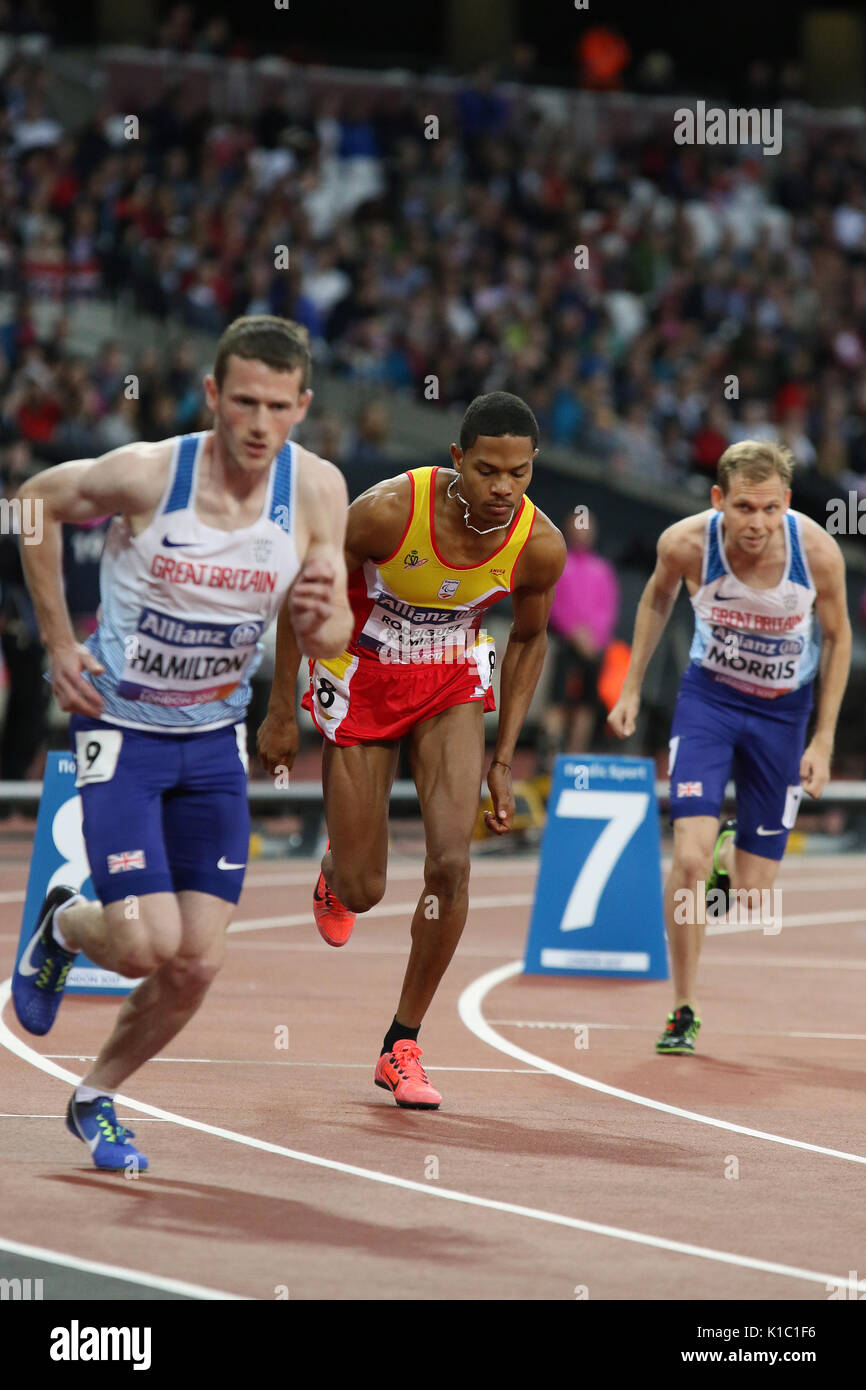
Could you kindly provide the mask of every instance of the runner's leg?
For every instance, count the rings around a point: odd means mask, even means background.
[[[172,893],[161,892],[130,896],[103,906],[100,902],[78,902],[65,909],[57,920],[57,925],[70,949],[83,952],[98,966],[131,978],[138,978],[149,974],[176,953],[181,939],[181,921],[176,899]]]
[[[226,930],[235,909],[233,904],[208,894],[184,890],[173,900],[182,924],[179,947],[175,955],[155,969],[123,1003],[114,1027],[83,1083],[101,1091],[113,1093],[142,1065],[161,1051],[183,1028],[198,1010],[224,959]]]
[[[324,807],[330,845],[320,864],[327,884],[343,906],[361,914],[374,906],[384,894],[387,874],[389,794],[397,768],[399,744],[395,742],[338,746],[326,741],[324,745],[322,770]]]
[[[713,849],[718,833],[717,817],[702,816],[680,818],[674,821],[674,854],[664,893],[664,911],[674,979],[675,1009],[688,1005],[697,1016],[699,1012],[695,995],[698,963],[705,932],[704,886],[711,869]]]
[[[484,728],[480,701],[456,705],[414,727],[410,735],[410,755],[426,834],[425,883],[411,925],[412,945],[396,1014],[399,1021],[413,1028],[419,1027],[459,941],[467,918],[470,864],[469,847],[478,809],[484,757]]]

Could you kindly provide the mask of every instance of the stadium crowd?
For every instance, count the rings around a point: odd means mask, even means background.
[[[144,112],[132,140],[123,113],[103,107],[84,129],[68,130],[52,107],[47,70],[26,58],[12,57],[3,76],[4,106],[0,114],[0,287],[17,293],[17,307],[1,327],[2,435],[29,440],[47,460],[196,426],[203,402],[189,353],[132,362],[119,344],[105,344],[94,370],[64,352],[62,324],[49,345],[37,342],[30,311],[33,300],[125,295],[136,308],[215,335],[237,314],[270,311],[289,315],[308,326],[319,362],[382,393],[396,387],[458,405],[489,389],[511,389],[532,403],[547,442],[600,457],[614,473],[634,473],[663,487],[710,476],[725,444],[743,437],[768,436],[790,444],[800,466],[799,501],[824,515],[823,498],[846,488],[866,489],[866,135],[840,130],[785,141],[778,157],[730,147],[676,145],[668,125],[637,142],[582,140],[557,117],[556,103],[534,106],[529,88],[501,88],[489,68],[467,80],[431,122],[423,100],[310,95],[300,80],[247,123],[188,108],[182,83]],[[121,383],[130,370],[147,382],[139,401],[125,399]],[[362,422],[376,460],[382,419]]]
[[[703,496],[726,444],[749,436],[789,444],[798,462],[796,505],[825,521],[827,499],[851,489],[866,495],[866,133],[827,125],[787,139],[776,158],[751,148],[676,145],[670,119],[636,140],[576,130],[567,104],[535,99],[530,84],[502,86],[489,66],[466,79],[431,114],[429,97],[312,92],[301,74],[246,122],[191,105],[181,80],[130,124],[127,113],[104,103],[81,128],[68,127],[53,104],[48,70],[36,56],[0,46],[0,293],[12,307],[0,314],[0,479],[8,493],[32,470],[66,459],[96,455],[133,439],[154,439],[209,426],[196,350],[186,339],[164,352],[104,340],[87,359],[70,349],[67,307],[82,299],[122,297],[129,309],[215,336],[237,315],[273,311],[307,325],[317,363],[369,389],[354,421],[314,410],[300,438],[338,463],[368,465],[372,479],[387,468],[388,396],[394,389],[459,407],[486,390],[506,389],[525,397],[538,416],[543,442],[603,460],[610,476],[638,476],[661,490],[684,486]],[[8,544],[0,568],[0,618],[7,671],[27,693],[22,712],[42,709],[35,624]],[[49,301],[57,310],[49,335],[39,333],[33,306]],[[204,31],[205,52],[223,53],[226,36],[217,21]],[[0,767],[10,777],[31,760],[4,747]],[[94,564],[99,536],[80,539],[82,563]]]

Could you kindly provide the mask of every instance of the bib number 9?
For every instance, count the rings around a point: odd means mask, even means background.
[[[76,732],[76,787],[81,787],[92,783],[109,781],[114,777],[123,741],[122,730],[95,730]]]

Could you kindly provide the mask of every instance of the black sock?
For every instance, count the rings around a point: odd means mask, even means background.
[[[402,1039],[410,1039],[416,1042],[420,1026],[411,1028],[403,1024],[399,1023],[395,1014],[393,1022],[385,1036],[380,1055],[390,1052],[395,1042]]]

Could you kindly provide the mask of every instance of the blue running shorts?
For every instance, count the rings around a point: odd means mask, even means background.
[[[70,736],[77,767],[77,784],[83,807],[83,833],[94,886],[103,905],[131,895],[196,890],[236,904],[241,892],[249,848],[250,822],[247,790],[246,725],[227,725],[211,732],[168,734],[126,728],[74,714],[70,721]]]
[[[732,775],[736,786],[738,848],[767,859],[782,860],[789,832],[793,828],[802,794],[799,771],[812,704],[812,684],[777,699],[764,699],[734,691],[697,668],[690,665],[683,678],[672,725],[669,762],[671,820],[701,815],[719,816],[727,781]]]

